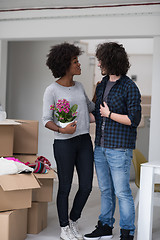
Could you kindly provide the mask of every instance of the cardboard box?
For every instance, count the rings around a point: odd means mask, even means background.
[[[142,105],[142,115],[146,117],[146,116],[149,117],[150,117],[151,111],[151,105],[150,105],[144,104],[146,105]]]
[[[12,211],[2,212],[0,214],[0,239],[3,240],[22,240],[26,239],[27,235],[27,213],[28,209],[22,209],[18,210],[14,210]]]
[[[43,174],[42,173],[40,174],[36,173],[34,174],[36,178],[40,181],[41,187],[40,189],[34,189],[32,195],[32,200],[34,201],[47,202],[51,202],[53,198],[53,189],[54,179],[56,178],[56,174],[55,173],[52,169],[47,172],[49,173]],[[26,162],[34,163],[38,156],[36,155],[14,155],[14,157],[19,159],[20,161],[25,163]]]
[[[53,170],[49,170],[48,173],[44,174],[39,174],[35,173],[36,179],[37,177],[41,184],[41,188],[37,189],[33,189],[32,198],[33,201],[44,202],[51,202],[53,198],[53,186],[54,180],[56,177],[56,176]]]
[[[32,206],[29,210],[28,208],[28,216],[27,233],[30,234],[37,234],[47,227],[47,223],[48,209],[48,203],[46,202],[32,202]]]
[[[17,119],[14,121],[21,123],[20,125],[14,127],[14,138],[13,153],[16,154],[37,154],[38,150],[38,129],[39,123],[38,121],[30,120],[17,120]]]
[[[32,197],[32,189],[39,188],[40,188],[40,184],[39,183],[35,177],[34,174],[16,174],[12,175],[4,175],[0,176],[0,211],[4,211],[16,209],[30,208],[31,207]]]
[[[7,120],[3,121],[0,121],[0,157],[8,156],[12,156],[13,154],[13,149],[14,133],[14,126],[16,125],[20,125],[20,124],[15,122],[11,120]]]
[[[151,104],[151,96],[149,95],[142,95],[141,98],[141,104]]]

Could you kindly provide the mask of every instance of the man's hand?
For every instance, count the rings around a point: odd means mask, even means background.
[[[109,117],[110,110],[109,109],[107,104],[105,103],[107,102],[103,102],[104,106],[104,108],[101,104],[100,107],[100,113],[102,117]]]

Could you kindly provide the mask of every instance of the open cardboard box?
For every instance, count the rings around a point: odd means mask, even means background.
[[[15,210],[3,212],[0,212],[0,239],[3,240],[22,240],[26,239],[27,235],[27,215],[28,209],[18,209],[20,210]]]
[[[40,174],[34,173],[34,174],[38,180],[39,180],[41,184],[41,188],[37,189],[33,189],[32,198],[33,201],[44,202],[51,202],[53,198],[53,186],[54,180],[56,177],[55,173],[52,169],[47,172],[49,173],[44,174]]]
[[[56,177],[56,175],[52,168],[51,170],[48,171],[48,173],[34,173],[34,174],[38,180],[39,180],[41,184],[41,188],[39,189],[34,189],[32,195],[32,199],[33,201],[44,202],[51,202],[53,198],[53,186],[54,180]],[[38,157],[37,155],[14,155],[14,157],[19,159],[20,161],[25,163],[27,162],[34,163],[35,161]]]
[[[41,188],[39,189],[34,189],[32,195],[33,195],[32,198],[33,201],[46,202],[51,202],[53,197],[53,188],[54,180],[56,177],[56,175],[52,168],[51,170],[47,171],[49,172],[45,174],[39,173],[41,174],[35,173],[34,174],[38,180],[39,180],[41,184]],[[34,163],[38,156],[36,155],[14,155],[14,157],[19,159],[20,161],[25,163],[27,162]]]
[[[1,175],[0,178],[0,211],[4,211],[16,209],[30,208],[31,207],[32,197],[32,189],[38,189],[40,188],[40,184],[32,172],[28,174],[21,174],[5,175]]]

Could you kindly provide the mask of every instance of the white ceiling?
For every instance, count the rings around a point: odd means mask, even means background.
[[[14,9],[16,8],[20,9],[25,8],[36,8],[55,7],[73,7],[84,6],[82,7],[89,6],[113,5],[134,4],[153,3],[160,3],[160,1],[158,0],[114,0],[70,0],[0,0],[0,10]]]

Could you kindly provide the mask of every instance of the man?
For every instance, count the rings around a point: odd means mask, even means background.
[[[141,96],[138,88],[134,82],[126,75],[130,66],[127,54],[123,46],[114,42],[108,42],[98,45],[96,52],[96,56],[98,60],[102,75],[105,75],[102,80],[97,86],[96,91],[96,98],[94,115],[96,123],[96,127],[95,150],[94,155],[96,171],[100,190],[101,192],[101,213],[96,228],[92,233],[83,235],[85,240],[93,239],[96,240],[100,239],[103,240],[113,238],[112,231],[115,220],[114,216],[116,201],[116,197],[118,197],[120,217],[120,240],[132,240],[134,237],[135,225],[134,227],[135,213],[134,203],[129,183],[130,177],[130,168],[132,157],[132,152],[135,147],[137,128],[141,119]]]

